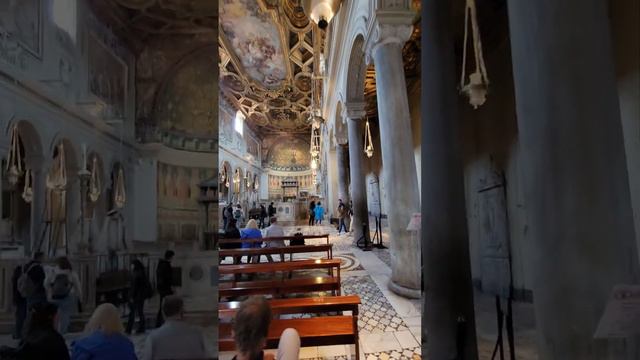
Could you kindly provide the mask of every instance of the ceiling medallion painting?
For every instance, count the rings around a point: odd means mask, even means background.
[[[315,24],[309,21],[298,1],[294,0],[275,1],[271,0],[225,0],[220,6],[220,21],[222,25],[220,35],[220,81],[222,96],[238,110],[242,111],[246,116],[247,124],[261,136],[285,132],[292,133],[307,133],[310,129],[310,109],[314,92],[318,93],[321,89],[321,80],[312,77],[322,49],[322,40],[321,33]]]
[[[278,87],[285,81],[287,70],[278,29],[265,11],[261,10],[257,0],[225,0],[222,4],[220,10],[220,17],[222,29],[230,46],[240,60],[244,69],[250,77],[268,88]]]

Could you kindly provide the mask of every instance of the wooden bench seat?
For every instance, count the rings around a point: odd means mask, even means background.
[[[255,238],[249,239],[219,239],[218,244],[231,244],[254,243],[258,243],[276,241],[283,241],[301,239],[307,240],[310,239],[324,239],[326,242],[326,244],[330,244],[328,234],[324,234],[320,235],[306,235],[299,237],[292,236],[276,237]]]
[[[290,255],[290,260],[292,260],[293,254],[320,252],[327,252],[327,259],[332,259],[333,244],[322,244],[320,245],[299,245],[279,247],[252,248],[236,249],[229,249],[219,250],[219,258],[223,259],[226,257],[235,257],[265,255],[280,255],[284,257],[285,253]]]
[[[218,292],[220,298],[253,295],[263,295],[282,296],[288,294],[330,291],[334,294],[340,295],[341,285],[339,277],[312,277],[310,278],[298,278],[283,280],[282,279],[261,281],[227,282],[223,282],[219,283]]]
[[[337,276],[340,277],[340,269],[341,261],[338,259],[312,259],[310,260],[297,260],[285,262],[262,263],[252,264],[223,264],[219,265],[218,270],[220,275],[226,275],[248,273],[262,273],[285,272],[289,272],[297,270],[326,269],[330,269],[331,271],[335,268],[337,271]]]
[[[337,296],[315,297],[300,298],[278,299],[273,299],[269,300],[271,310],[274,315],[300,314],[309,313],[337,312],[339,311],[352,311],[354,315],[358,315],[358,305],[362,304],[358,295],[348,295],[346,296]],[[231,319],[241,305],[242,301],[233,301],[229,302],[222,302],[218,304],[218,312],[220,320]]]
[[[295,328],[301,337],[301,347],[349,344],[355,344],[356,359],[359,359],[358,308],[361,299],[357,296],[340,296],[338,297],[300,298],[292,299],[275,299],[270,301],[272,311],[275,315],[305,313],[312,313],[342,311],[352,311],[352,316],[327,316],[299,319],[278,319],[272,320],[269,330],[267,342],[267,348],[277,348],[280,335],[287,328]],[[219,326],[219,351],[234,351],[235,343],[232,337],[231,324],[225,321],[231,318],[240,305],[239,301],[238,302],[221,303],[219,309],[219,316],[223,322]]]

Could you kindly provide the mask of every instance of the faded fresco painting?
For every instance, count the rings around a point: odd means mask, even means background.
[[[280,34],[275,24],[267,12],[261,9],[257,0],[223,0],[220,5],[220,24],[225,35],[247,74],[253,79],[266,87],[271,88],[280,86],[287,77],[287,69]]]
[[[203,215],[198,201],[199,189],[198,185],[203,181],[214,176],[215,170],[205,168],[177,166],[158,162],[157,188],[158,194],[158,227],[159,239],[163,241],[184,242],[190,242],[197,241]]]
[[[17,43],[23,48],[37,57],[41,57],[42,53],[42,0],[30,0],[10,1],[4,0],[0,2],[0,28],[7,38],[10,38]]]
[[[111,117],[116,118],[123,118],[125,113],[126,105],[127,81],[128,68],[125,62],[117,56],[92,33],[89,37],[88,48],[89,70],[89,89],[91,93],[103,101],[108,105],[111,112]]]

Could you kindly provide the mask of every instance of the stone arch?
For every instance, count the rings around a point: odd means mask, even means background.
[[[13,229],[11,234],[13,239],[24,244],[27,253],[31,250],[31,246],[37,238],[39,231],[38,207],[33,205],[34,201],[41,201],[43,195],[37,191],[37,186],[33,183],[39,175],[39,171],[42,166],[43,153],[41,137],[35,127],[27,120],[11,121],[5,129],[6,137],[10,138],[13,126],[17,126],[17,130],[19,139],[19,150],[22,157],[22,167],[25,172],[29,169],[36,170],[32,174],[31,182],[34,193],[31,202],[25,201],[22,195],[26,180],[26,176],[20,176],[17,183],[11,188],[2,190],[8,190],[9,198],[10,210],[9,214]],[[2,155],[2,167],[1,171],[4,172],[7,159]]]
[[[231,164],[228,161],[224,160],[220,167],[222,173],[222,169],[225,169],[227,178],[224,182],[220,182],[219,187],[221,195],[220,198],[222,200],[226,200],[227,202],[231,201],[231,193],[232,180],[231,178],[233,175]],[[225,186],[227,181],[230,183],[229,187]]]
[[[348,69],[345,85],[346,102],[349,103],[355,102],[360,103],[364,102],[364,88],[366,73],[365,39],[362,33],[358,33],[353,41],[351,46],[349,60],[347,69]]]

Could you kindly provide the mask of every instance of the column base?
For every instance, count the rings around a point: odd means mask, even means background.
[[[406,287],[402,285],[397,284],[391,279],[388,284],[389,289],[396,294],[410,299],[420,299],[422,295],[420,289],[415,289]]]

